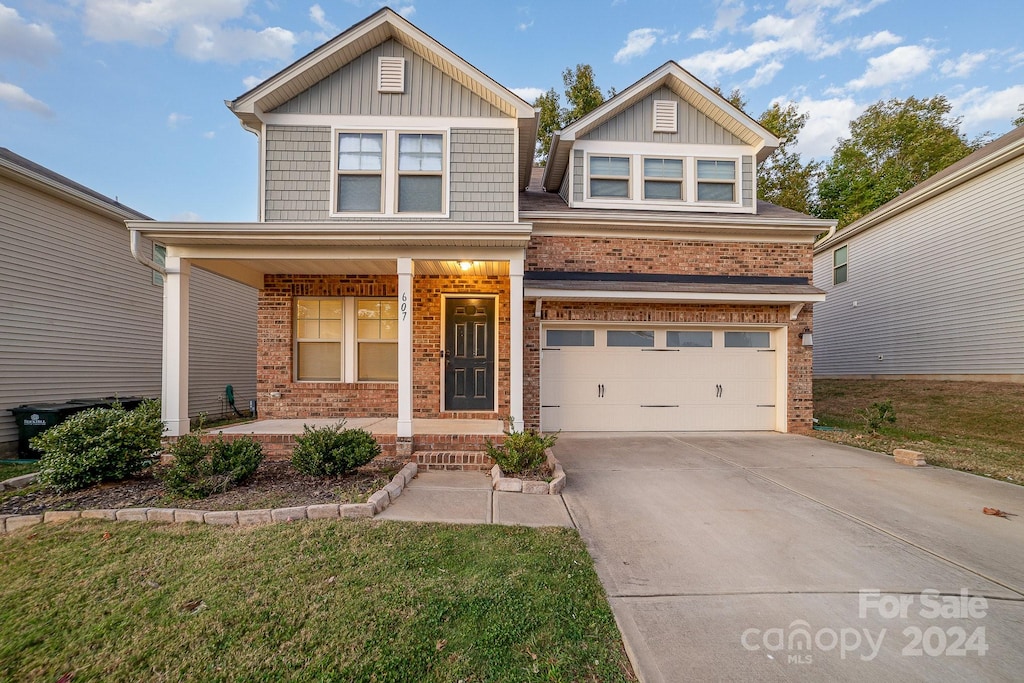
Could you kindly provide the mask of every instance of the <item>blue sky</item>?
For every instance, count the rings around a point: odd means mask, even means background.
[[[841,0],[753,2],[748,0],[651,0],[533,1],[404,0],[391,6],[486,74],[529,99],[550,87],[562,90],[561,70],[577,63],[592,64],[600,87],[622,89],[669,59],[675,59],[707,83],[742,90],[755,117],[775,100],[795,103],[811,116],[798,148],[807,158],[825,158],[849,121],[878,99],[946,94],[969,136],[1006,133],[1024,94],[1024,3],[1001,0]],[[256,143],[223,104],[382,6],[374,0],[320,0],[316,3],[279,0],[0,0],[0,144],[161,220],[254,220],[256,199]]]

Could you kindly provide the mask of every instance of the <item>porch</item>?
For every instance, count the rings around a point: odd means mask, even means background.
[[[345,428],[359,428],[370,432],[382,447],[381,458],[416,462],[422,468],[428,470],[488,470],[494,463],[485,453],[486,442],[500,443],[504,440],[503,421],[493,419],[431,419],[413,418],[412,424],[411,453],[402,453],[398,438],[398,419],[394,417],[354,417],[344,419]],[[264,419],[208,430],[206,436],[212,439],[221,434],[226,441],[248,436],[261,443],[268,459],[289,459],[296,442],[296,437],[304,433],[304,426],[317,427],[336,425],[342,422],[342,418],[311,418],[307,419]]]

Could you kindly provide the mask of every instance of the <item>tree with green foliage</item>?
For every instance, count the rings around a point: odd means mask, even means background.
[[[961,117],[950,117],[951,105],[944,96],[938,95],[927,100],[910,97],[905,100],[892,99],[871,105],[861,116],[851,122],[851,136],[833,147],[833,154],[818,183],[814,212],[818,217],[838,220],[840,228],[844,227],[970,153],[980,145],[981,140],[969,141],[960,132]]]
[[[744,112],[748,103],[744,98],[741,91],[738,87],[734,88],[727,96],[723,91],[720,83],[717,83],[711,87],[719,95],[737,109]]]
[[[1024,103],[1021,103],[1018,107],[1018,116],[1012,120],[1012,126],[1017,127],[1024,125]]]
[[[566,68],[562,74],[567,107],[562,107],[559,95],[553,87],[535,100],[534,107],[540,109],[538,133],[535,161],[541,165],[546,164],[553,134],[599,106],[605,101],[600,88],[596,84],[592,67],[587,64],[577,64],[575,68]],[[614,96],[614,89],[610,89],[610,96]]]
[[[758,119],[760,124],[781,140],[778,148],[760,164],[758,170],[758,199],[809,214],[813,189],[820,167],[817,162],[803,163],[799,154],[793,150],[800,132],[806,123],[809,114],[799,112],[795,104],[791,103],[783,106],[775,102]]]

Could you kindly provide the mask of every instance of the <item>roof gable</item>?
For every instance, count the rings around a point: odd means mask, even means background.
[[[533,119],[535,115],[533,107],[452,52],[389,8],[384,8],[355,25],[234,100],[227,102],[230,109],[246,123],[256,125],[259,113],[272,111],[330,76],[336,71],[391,38],[407,47],[445,74],[508,116]]]
[[[544,178],[544,187],[551,192],[559,187],[570,159],[570,151],[575,141],[585,138],[596,130],[664,88],[673,93],[683,102],[744,144],[756,148],[759,162],[767,157],[779,144],[779,139],[753,119],[733,106],[723,97],[673,61],[669,61],[554,135]]]
[[[387,39],[296,96],[271,111],[275,113],[299,113],[355,115],[465,116],[497,118],[508,117],[506,113],[494,106],[422,57],[412,49],[393,39]],[[406,59],[406,71],[413,76],[406,79],[409,87],[402,92],[379,92],[377,81],[377,65],[379,57],[398,57]]]

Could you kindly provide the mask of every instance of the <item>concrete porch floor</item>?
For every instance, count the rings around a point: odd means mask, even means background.
[[[211,433],[268,435],[295,435],[302,434],[305,426],[320,427],[338,424],[343,418],[298,418],[296,419],[267,419],[248,422],[207,430]],[[447,435],[451,434],[487,436],[502,435],[504,423],[500,420],[456,419],[413,419],[413,435]],[[344,418],[346,428],[361,428],[375,435],[397,435],[397,418]]]

